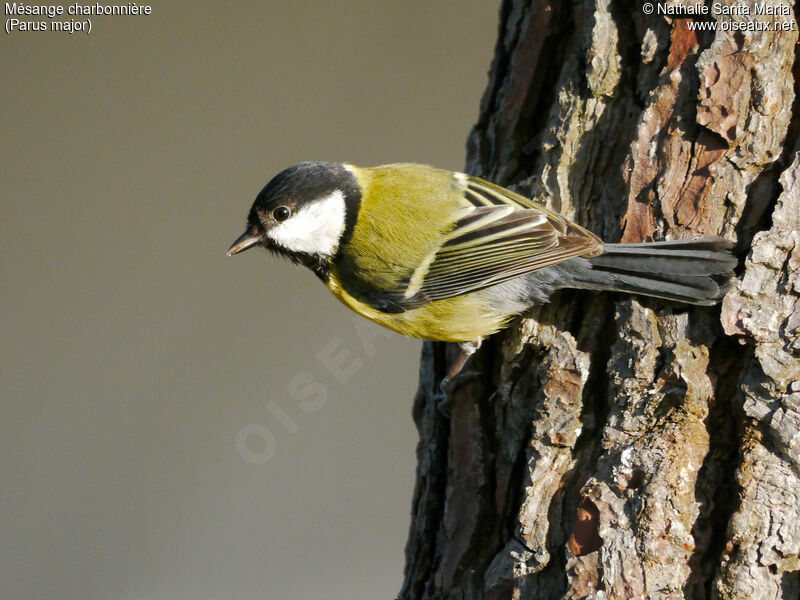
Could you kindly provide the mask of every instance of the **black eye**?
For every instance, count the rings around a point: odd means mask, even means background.
[[[291,210],[286,206],[279,206],[273,210],[272,215],[275,220],[279,222],[286,220],[291,214]]]

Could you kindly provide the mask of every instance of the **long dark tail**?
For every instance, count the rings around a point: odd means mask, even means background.
[[[737,261],[731,254],[732,242],[719,238],[701,238],[684,240],[629,244],[605,244],[601,255],[592,258],[566,261],[561,264],[571,263],[569,270],[575,285],[567,285],[571,287],[616,291],[662,298],[683,303],[702,305],[712,305],[718,303],[727,290]]]

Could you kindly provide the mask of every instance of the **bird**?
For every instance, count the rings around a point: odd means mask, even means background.
[[[733,243],[719,236],[638,243],[604,243],[599,237],[560,214],[513,191],[474,176],[413,163],[398,163],[366,168],[347,163],[307,162],[289,167],[272,178],[258,194],[249,211],[245,231],[229,246],[229,257],[258,246],[309,268],[338,300],[363,317],[409,337],[459,343],[461,352],[444,381],[452,381],[484,339],[506,327],[514,317],[548,301],[555,291],[566,288],[627,293],[693,305],[716,305],[728,289],[737,262],[731,252]]]

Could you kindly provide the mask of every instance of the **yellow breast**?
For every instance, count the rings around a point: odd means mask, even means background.
[[[430,340],[454,342],[472,341],[487,337],[501,329],[507,324],[511,317],[492,310],[489,299],[483,291],[435,301],[427,305],[400,313],[385,313],[377,310],[353,297],[341,285],[334,267],[329,274],[327,286],[333,295],[352,310],[378,324],[410,337]]]

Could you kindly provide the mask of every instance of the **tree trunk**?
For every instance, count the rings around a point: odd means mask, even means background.
[[[449,419],[436,410],[435,391],[457,351],[448,345],[425,343],[414,416],[420,435],[417,476],[402,598],[538,598],[800,598],[800,183],[800,113],[795,102],[797,26],[787,31],[692,31],[691,19],[642,14],[642,4],[603,0],[504,0],[501,9],[498,43],[478,121],[468,140],[468,171],[539,200],[611,242],[718,235],[737,241],[740,273],[721,307],[697,308],[620,295],[565,291],[486,343],[469,366],[484,375],[456,390]],[[693,21],[794,23],[794,16],[756,16],[754,0],[736,0],[735,6],[750,6],[750,16],[707,15]]]

